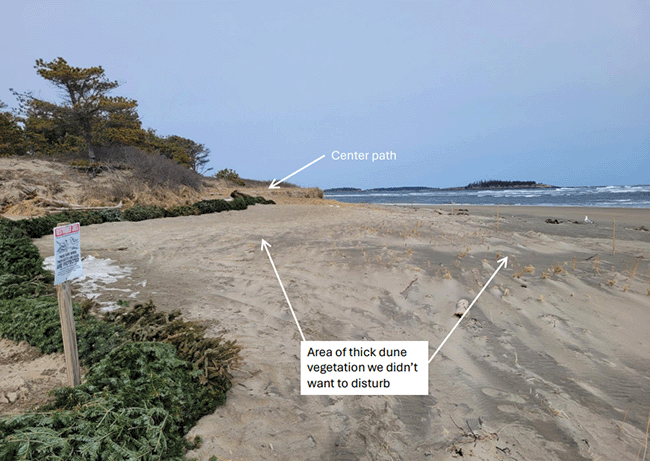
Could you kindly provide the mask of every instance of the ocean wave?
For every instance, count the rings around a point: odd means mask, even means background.
[[[420,191],[414,190],[362,192],[364,191],[325,194],[325,197],[345,202],[360,203],[358,202],[399,205],[437,205],[442,204],[458,206],[468,205],[553,206],[619,207],[632,208],[650,208],[650,185],[587,186],[565,187],[550,189],[508,189],[476,190],[426,190]]]
[[[641,185],[635,186],[630,186],[627,185],[623,186],[607,186],[597,187],[596,191],[600,193],[606,192],[607,193],[631,193],[646,192],[650,192],[650,186]]]

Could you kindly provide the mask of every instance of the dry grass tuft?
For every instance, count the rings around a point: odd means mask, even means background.
[[[525,274],[526,273],[534,274],[535,268],[531,265],[527,265],[520,271],[514,274],[513,273],[513,278],[519,278]],[[541,275],[544,277],[544,274]]]
[[[202,197],[200,193],[186,186],[180,186],[173,188],[152,185],[127,178],[115,178],[100,184],[95,184],[85,189],[80,199],[81,204],[88,206],[105,206],[115,204],[121,201],[127,207],[136,204],[161,206],[167,208],[175,206],[187,205],[200,201]]]
[[[592,269],[596,274],[600,274],[600,263],[601,265],[600,257],[598,256],[596,256],[593,261],[592,265]]]

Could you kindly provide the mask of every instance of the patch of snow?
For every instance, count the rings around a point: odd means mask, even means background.
[[[78,292],[91,299],[97,299],[103,292],[112,291],[118,291],[126,293],[132,293],[129,289],[112,288],[107,286],[131,275],[133,268],[129,267],[121,267],[112,260],[97,258],[90,255],[82,259],[83,277],[73,280],[72,283]],[[54,271],[55,267],[55,258],[53,256],[45,259],[43,265],[46,270]],[[119,307],[115,302],[98,302],[105,311],[113,310]],[[143,288],[146,284],[146,279],[142,284]],[[128,296],[135,297],[133,293]]]

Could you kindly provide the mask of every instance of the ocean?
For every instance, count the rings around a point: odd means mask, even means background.
[[[639,208],[650,208],[650,185],[637,185],[633,186],[593,186],[523,189],[473,190],[402,190],[398,191],[384,190],[350,191],[325,191],[325,198],[352,203],[366,203],[396,205],[430,205],[445,204],[474,205],[568,206]]]

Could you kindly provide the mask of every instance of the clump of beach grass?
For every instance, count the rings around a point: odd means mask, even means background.
[[[522,278],[520,277],[527,273],[534,274],[535,270],[534,266],[532,265],[527,265],[520,271],[514,274],[513,273],[513,278]]]
[[[600,257],[597,255],[594,259],[592,265],[592,269],[596,274],[600,274],[600,263],[601,265]]]

